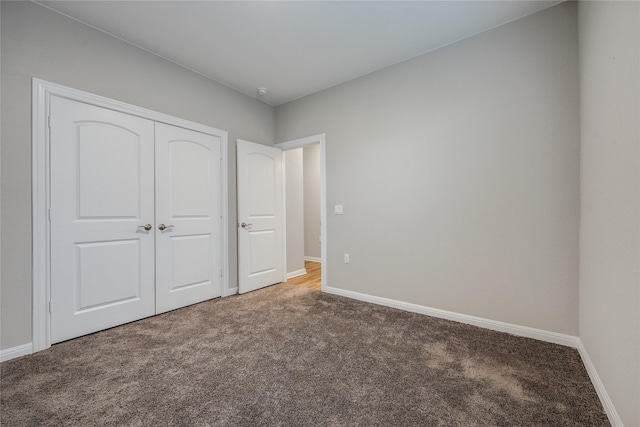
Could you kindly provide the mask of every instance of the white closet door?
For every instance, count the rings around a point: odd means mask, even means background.
[[[51,213],[51,343],[58,342],[149,316],[155,314],[154,281],[154,184],[154,122],[90,105],[53,96],[51,100]]]
[[[164,124],[156,123],[156,311],[159,313],[220,296],[222,291],[221,240],[221,138]]]

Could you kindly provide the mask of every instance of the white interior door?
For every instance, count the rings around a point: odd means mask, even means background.
[[[51,199],[50,203],[51,237],[51,339],[54,343],[149,316],[155,314],[154,281],[154,127],[154,122],[94,106],[53,96],[51,100]]]
[[[221,171],[221,141],[219,137],[156,122],[156,301],[156,311],[159,313],[220,296],[222,292],[221,239],[221,197],[220,193]]]
[[[245,141],[237,140],[238,241],[239,293],[244,293],[283,281],[284,261],[282,184],[282,153],[280,149]]]

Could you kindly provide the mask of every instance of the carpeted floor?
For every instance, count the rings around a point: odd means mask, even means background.
[[[564,347],[325,294],[286,284],[282,284],[248,294],[210,301],[59,344],[43,352],[2,363],[0,421],[3,426],[74,425],[193,426],[604,426],[609,424],[576,350]]]

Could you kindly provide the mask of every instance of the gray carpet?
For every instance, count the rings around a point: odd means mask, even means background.
[[[282,284],[248,294],[210,301],[56,345],[51,349],[0,364],[2,426],[70,425],[193,426],[605,426],[609,424],[576,350],[564,347],[325,294],[286,284]]]

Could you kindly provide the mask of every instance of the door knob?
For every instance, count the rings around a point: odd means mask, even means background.
[[[252,226],[252,224],[251,223],[247,223],[243,222],[242,224],[241,222],[241,227],[244,228],[246,228]]]
[[[158,226],[159,230],[163,231],[169,228],[171,228],[175,226],[173,225],[169,225],[161,224]]]
[[[138,226],[138,228],[142,228],[147,231],[150,231],[152,229],[152,225],[150,224],[145,224],[147,225],[142,225]]]

